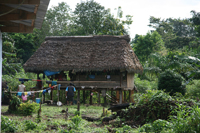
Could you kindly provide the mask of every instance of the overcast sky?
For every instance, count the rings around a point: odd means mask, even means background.
[[[150,16],[158,17],[163,19],[171,17],[174,18],[187,18],[191,17],[191,15],[190,11],[193,10],[200,12],[200,0],[94,0],[99,3],[106,8],[110,8],[113,15],[117,11],[113,9],[120,7],[118,6],[121,6],[123,12],[123,16],[130,15],[134,16],[133,17],[133,22],[131,26],[130,27],[129,31],[131,38],[134,38],[135,34],[144,35],[151,29],[147,26],[149,24],[149,20]],[[49,8],[53,7],[51,6],[56,6],[61,2],[65,2],[69,5],[73,12],[75,10],[76,4],[87,0],[50,0]]]

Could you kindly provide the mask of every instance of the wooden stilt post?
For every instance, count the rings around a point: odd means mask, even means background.
[[[100,95],[101,91],[98,91],[98,103],[100,106]]]
[[[119,104],[119,98],[120,100],[119,95],[119,90],[117,90],[116,93],[116,99]]]
[[[113,103],[113,89],[111,89],[111,103]]]
[[[39,77],[39,73],[37,73],[37,80]]]
[[[45,101],[45,94],[43,95],[42,93],[42,98],[43,98],[42,102],[44,105]]]
[[[124,91],[124,103],[126,103],[126,91]]]
[[[119,102],[121,105],[122,103],[122,90],[120,90],[119,93],[120,96],[118,97],[120,97]]]
[[[131,90],[129,90],[129,101],[131,104]]]
[[[85,90],[83,90],[83,102],[85,105]]]
[[[59,90],[57,86],[57,90],[58,100],[59,102]]]
[[[91,96],[92,91],[90,91],[90,105],[92,105],[92,94]]]
[[[105,108],[103,106],[103,116],[105,116]]]
[[[78,90],[77,103],[77,111],[80,111],[80,90]]]
[[[104,103],[105,106],[107,106],[107,102],[106,95],[106,90],[105,90]]]
[[[51,95],[51,100],[53,100],[53,90],[51,90],[50,97]]]

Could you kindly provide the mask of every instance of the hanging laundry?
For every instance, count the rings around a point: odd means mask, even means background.
[[[27,100],[27,97],[22,95],[22,100],[25,101]]]
[[[46,81],[47,84],[51,84],[53,82],[51,81]]]
[[[60,90],[61,84],[58,85],[58,90]]]
[[[19,81],[28,81],[32,79],[27,79],[19,78]]]
[[[25,97],[27,94],[27,92],[24,92]]]
[[[22,92],[18,92],[17,95],[20,96],[22,95]]]
[[[48,90],[49,96],[51,92],[51,91],[52,90]]]
[[[51,87],[50,87],[45,90],[51,90]]]
[[[44,96],[47,91],[45,88],[42,93]]]
[[[57,85],[57,81],[52,81],[52,86],[55,85]]]
[[[31,92],[28,92],[28,95],[31,95]]]
[[[60,73],[60,71],[55,72],[46,70],[45,72],[44,70],[45,75],[48,76],[54,75]]]

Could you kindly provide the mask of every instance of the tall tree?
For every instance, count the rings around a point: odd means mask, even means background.
[[[200,37],[200,12],[197,12],[193,10],[191,12],[193,16],[192,17],[191,19],[190,19],[193,24],[195,27],[195,31],[197,32],[197,36]]]
[[[76,19],[74,20],[76,25],[77,25],[82,28],[80,29],[83,30],[83,34],[87,35],[90,34],[97,34],[101,29],[101,25],[103,21],[103,17],[108,13],[103,6],[102,6],[98,3],[92,0],[91,1],[83,2],[77,4],[74,12]]]
[[[33,34],[27,34],[17,33],[13,33],[11,34],[10,35],[12,39],[13,39],[15,43],[15,47],[17,48],[17,57],[23,60],[22,61],[24,64],[36,50],[36,49],[41,45],[36,42],[35,41],[36,38],[35,37]]]
[[[74,28],[69,26],[72,20],[71,15],[71,10],[68,4],[64,2],[62,2],[57,5],[59,6],[54,6],[48,10],[44,19],[44,21],[41,29],[34,29],[34,31],[33,33],[36,38],[36,43],[39,45],[44,42],[46,36],[61,36],[72,35],[70,34],[69,33],[71,28]]]
[[[127,20],[123,21],[121,19],[123,16],[123,12],[119,6],[118,10],[117,17],[112,16],[109,9],[107,10],[102,6],[98,3],[92,0],[91,1],[83,2],[79,4],[78,3],[74,12],[75,17],[74,22],[74,27],[76,27],[77,34],[86,35],[91,35],[89,34],[96,35],[100,34],[103,35],[121,35],[128,34],[126,28],[125,30],[125,25],[130,25],[132,22],[132,16],[128,15],[127,14],[126,19]]]
[[[149,32],[145,35],[144,36],[142,35],[139,36],[136,43],[134,45],[133,43],[133,48],[136,54],[140,60],[141,61],[143,62],[148,59],[149,55],[152,53],[158,52],[162,50],[163,48],[164,50],[164,43],[161,37],[161,35],[159,35],[157,31],[152,32],[154,33],[149,33]]]
[[[6,75],[13,75],[17,72],[19,72],[21,68],[21,64],[19,59],[17,59],[16,54],[17,50],[14,44],[14,40],[11,38],[9,34],[5,33],[3,33],[3,37],[2,35],[4,42],[3,41],[2,54],[2,74],[4,75],[8,74]]]
[[[66,31],[71,19],[71,10],[68,4],[64,2],[60,2],[62,3],[58,3],[58,6],[55,6],[49,9],[46,14],[45,19],[46,23],[49,25],[50,29],[49,31],[51,35],[58,36],[62,36],[67,34]]]
[[[160,18],[156,18],[152,16],[150,18],[150,22],[149,26],[153,28],[161,35],[166,47],[172,50],[175,49],[182,48],[185,46],[189,46],[189,44],[190,42],[195,40],[195,37],[196,33],[189,19],[174,19],[170,18],[161,20]]]

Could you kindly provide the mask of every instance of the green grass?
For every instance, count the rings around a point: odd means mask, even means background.
[[[62,133],[67,132],[80,132],[84,133],[93,132],[103,133],[108,132],[107,128],[106,127],[110,125],[108,125],[104,126],[101,121],[102,120],[95,122],[89,122],[83,119],[81,121],[77,128],[74,123],[70,120],[74,117],[74,113],[77,111],[77,105],[67,106],[65,105],[60,107],[56,106],[49,106],[45,104],[40,108],[42,108],[41,117],[41,121],[34,129],[30,129],[32,125],[36,124],[37,113],[35,113],[31,116],[23,116],[11,114],[5,116],[14,121],[16,126],[17,126],[17,130],[16,132],[54,132]],[[81,115],[86,115],[90,117],[101,117],[103,111],[103,107],[101,106],[89,106],[81,105],[80,108]],[[62,110],[66,110],[66,108],[68,108],[69,116],[68,120],[65,119],[65,113],[62,113]],[[2,113],[4,113],[8,110],[8,106],[2,106]],[[117,132],[123,132],[123,128],[115,128]],[[29,125],[30,127],[26,126]]]

